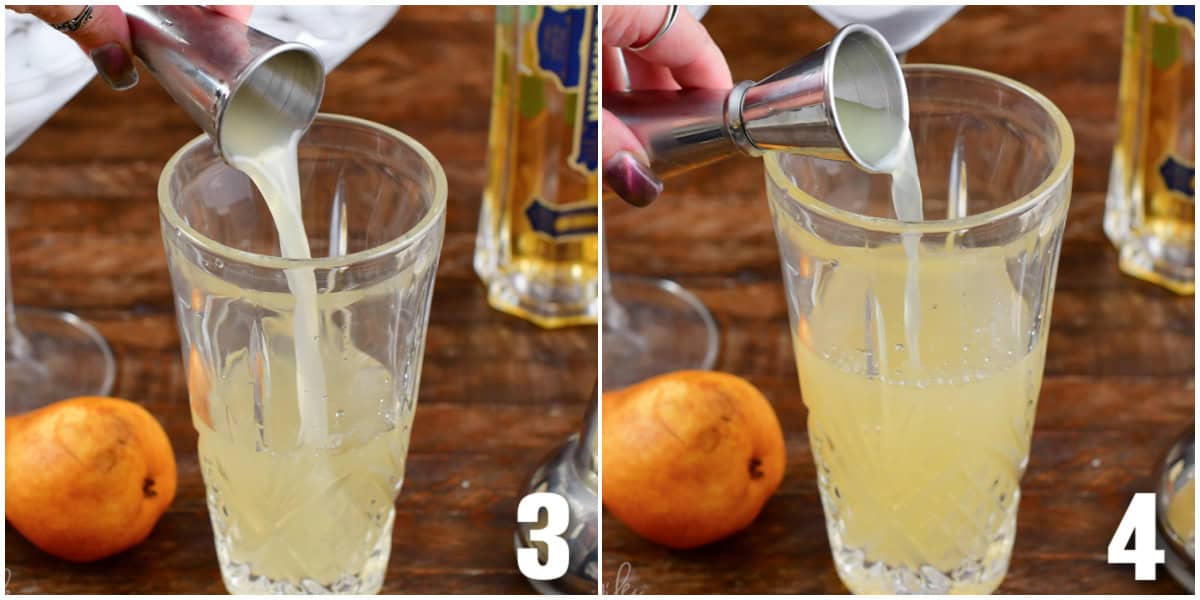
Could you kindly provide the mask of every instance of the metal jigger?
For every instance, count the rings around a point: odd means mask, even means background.
[[[804,154],[849,161],[870,172],[890,172],[889,158],[908,130],[908,100],[900,65],[886,40],[875,29],[854,23],[841,29],[828,44],[760,81],[743,81],[730,90],[604,92],[602,104],[631,129],[647,150],[650,167],[662,178],[739,154],[755,157],[766,151]]]
[[[307,129],[315,117],[323,95],[325,70],[319,54],[308,45],[282,41],[229,17],[199,6],[138,6],[122,6],[128,20],[134,52],[172,97],[211,138],[223,156],[222,126],[229,116],[240,110],[253,110],[256,119],[266,119],[272,131],[288,132]]]
[[[597,490],[598,395],[594,386],[581,431],[567,438],[534,473],[522,496],[537,492],[548,492],[558,494],[566,500],[570,511],[568,528],[561,537],[566,541],[569,551],[569,563],[567,573],[559,579],[550,581],[529,580],[532,586],[541,594],[583,594],[594,595],[598,593],[598,522],[599,502]],[[532,543],[529,538],[530,528],[538,525],[531,523],[519,523],[514,536],[515,548],[538,548],[541,561],[545,561],[545,548]]]

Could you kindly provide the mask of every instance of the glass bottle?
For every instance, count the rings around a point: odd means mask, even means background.
[[[1179,294],[1194,295],[1194,209],[1195,107],[1194,6],[1132,6],[1127,8],[1118,105],[1119,126],[1111,168],[1103,230],[1119,250],[1119,266],[1127,274],[1160,285]]]
[[[495,74],[488,148],[487,173],[474,258],[474,269],[488,287],[488,301],[492,307],[549,328],[598,321],[598,190],[597,169],[599,101],[597,84],[597,14],[595,6],[563,7],[525,6],[496,8]]]

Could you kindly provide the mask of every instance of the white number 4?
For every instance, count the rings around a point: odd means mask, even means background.
[[[546,564],[540,564],[538,548],[517,548],[518,569],[529,579],[547,581],[558,579],[567,572],[569,565],[569,548],[566,542],[561,536],[569,526],[570,511],[566,500],[558,494],[545,492],[530,493],[522,499],[518,506],[517,519],[520,523],[539,523],[539,512],[546,510],[546,519],[542,527],[529,529],[529,538],[531,542],[543,542],[547,548]]]
[[[1152,493],[1136,493],[1129,505],[1108,546],[1108,564],[1133,564],[1135,568],[1135,580],[1142,581],[1156,580],[1156,565],[1165,563],[1165,551],[1156,547],[1156,496]],[[1133,537],[1133,549],[1125,548]]]

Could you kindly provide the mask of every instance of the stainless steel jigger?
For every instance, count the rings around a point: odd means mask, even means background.
[[[569,436],[561,446],[553,451],[535,472],[522,496],[537,492],[548,492],[558,494],[566,500],[570,511],[568,528],[561,537],[566,541],[569,551],[569,561],[567,573],[559,579],[550,581],[529,580],[532,586],[541,594],[598,594],[598,522],[599,500],[597,492],[598,395],[594,386],[581,431]],[[538,548],[541,560],[545,562],[545,548],[531,543],[528,532],[538,524],[520,523],[514,535],[515,548]]]
[[[159,6],[121,5],[128,19],[134,52],[172,97],[213,140],[219,152],[225,157],[221,128],[230,115],[241,110],[254,110],[258,119],[267,119],[272,131],[287,132],[306,130],[315,117],[323,95],[325,70],[319,54],[308,45],[282,41],[231,18],[199,6]]]
[[[889,158],[904,137],[908,124],[908,100],[900,65],[887,42],[875,29],[855,23],[842,28],[830,42],[794,63],[757,82],[743,81],[730,90],[604,92],[602,105],[629,126],[647,150],[651,168],[662,178],[739,154],[757,157],[765,151],[796,153],[850,161],[870,172],[890,172]]]

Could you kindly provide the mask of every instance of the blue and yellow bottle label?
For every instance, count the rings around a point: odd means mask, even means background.
[[[592,184],[576,181],[569,184],[561,177],[573,172],[592,182],[597,173],[599,147],[598,138],[600,109],[598,85],[598,52],[597,9],[593,6],[543,6],[526,8],[532,36],[528,66],[529,77],[522,77],[521,110],[531,119],[547,109],[546,100],[556,89],[562,99],[560,117],[571,138],[561,140],[562,152],[553,158],[558,163],[545,167],[561,173],[555,197],[544,197],[540,194],[529,197],[521,211],[531,229],[547,239],[562,242],[595,235],[598,222],[598,206]]]
[[[1169,154],[1159,164],[1157,170],[1166,189],[1184,196],[1194,201],[1195,191],[1194,186],[1195,166],[1175,155]]]
[[[550,79],[565,93],[574,95],[576,102],[569,112],[574,122],[571,151],[568,156],[568,164],[574,169],[586,175],[596,172],[598,144],[599,102],[597,86],[597,73],[598,51],[596,31],[595,6],[578,7],[540,7],[536,28],[537,68],[543,76]]]
[[[540,198],[536,198],[525,208],[525,214],[533,230],[555,239],[569,238],[578,236],[595,235],[597,226],[597,207],[593,204],[585,203],[563,206],[555,206],[542,202]]]
[[[1172,12],[1176,18],[1186,21],[1194,25],[1195,19],[1195,5],[1188,4],[1190,5],[1172,5]]]
[[[1158,9],[1159,20],[1152,23],[1151,36],[1151,60],[1154,68],[1160,71],[1181,68],[1189,68],[1183,61],[1186,46],[1192,46],[1194,37],[1195,5],[1174,5],[1169,8],[1165,7]],[[1158,161],[1155,170],[1164,188],[1175,194],[1194,201],[1195,194],[1194,185],[1195,167],[1192,159],[1175,153],[1167,153]]]

